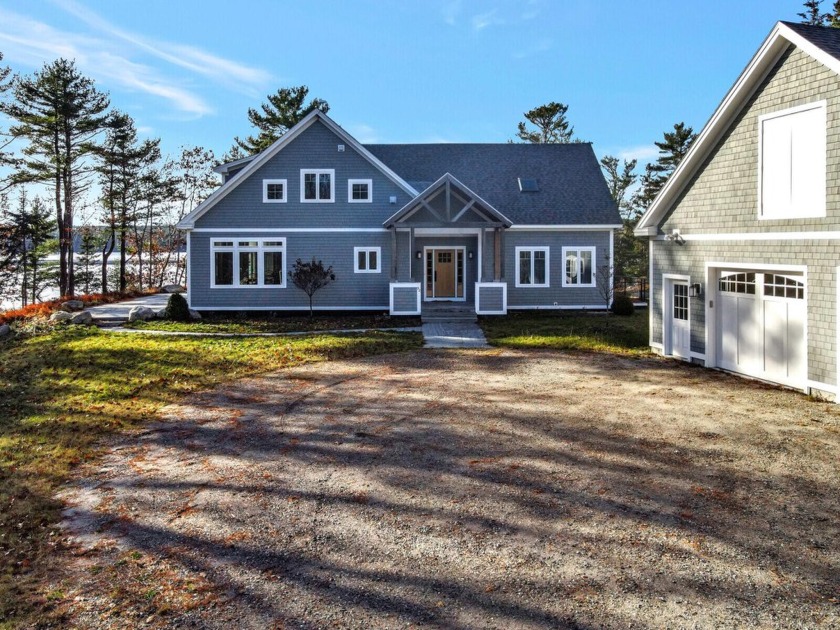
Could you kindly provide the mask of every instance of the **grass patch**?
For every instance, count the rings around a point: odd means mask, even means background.
[[[345,315],[317,314],[312,317],[305,315],[287,315],[272,317],[235,318],[227,317],[212,317],[196,322],[177,322],[157,320],[127,324],[129,328],[175,332],[226,333],[246,334],[259,333],[275,333],[388,328],[421,326],[420,317],[393,317],[386,314],[351,314]]]
[[[14,627],[30,622],[55,599],[55,594],[37,594],[37,583],[49,568],[51,550],[62,505],[53,497],[57,488],[68,479],[73,466],[96,457],[101,438],[151,419],[160,407],[225,380],[315,361],[348,358],[420,348],[422,337],[418,334],[374,332],[345,335],[315,335],[298,338],[222,338],[166,337],[110,334],[94,328],[59,327],[49,333],[0,341],[0,627]]]
[[[648,337],[648,309],[639,309],[632,316],[624,317],[601,313],[557,311],[527,312],[514,312],[502,317],[489,317],[480,319],[480,324],[490,344],[498,347],[517,348],[540,348],[607,352],[623,354],[644,354],[649,352]]]

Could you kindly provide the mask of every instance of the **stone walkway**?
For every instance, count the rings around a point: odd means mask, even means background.
[[[149,295],[121,302],[106,304],[90,307],[86,309],[93,317],[95,322],[103,322],[128,321],[128,316],[131,309],[138,306],[147,307],[156,312],[165,308],[170,297],[170,294],[164,293]]]
[[[422,329],[426,348],[490,348],[480,327],[475,322],[461,321],[455,322],[428,322],[423,324]]]

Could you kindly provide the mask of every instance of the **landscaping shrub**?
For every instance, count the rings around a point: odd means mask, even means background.
[[[180,293],[175,293],[170,296],[164,312],[165,319],[172,321],[183,322],[190,321],[189,307],[184,297]]]
[[[634,302],[626,295],[623,294],[615,296],[610,310],[615,314],[621,316],[630,316],[634,314],[635,310]]]

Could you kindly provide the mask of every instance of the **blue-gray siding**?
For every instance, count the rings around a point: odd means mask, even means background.
[[[504,307],[504,291],[502,287],[479,287],[479,306],[482,312],[496,312],[501,311]]]
[[[417,311],[417,289],[413,287],[395,287],[393,300],[394,306],[393,311],[396,313],[409,313]]]
[[[196,221],[195,228],[313,228],[336,227],[348,228],[381,227],[384,221],[410,200],[410,196],[318,120],[264,165],[245,179],[215,206]],[[300,173],[301,169],[335,169],[335,203],[300,203]],[[262,179],[287,179],[287,203],[262,203]],[[348,179],[372,179],[372,203],[348,203]],[[345,144],[345,152],[337,152],[338,144]],[[396,203],[390,204],[390,196],[396,196]]]
[[[286,274],[297,258],[310,261],[313,256],[333,267],[337,280],[314,295],[314,305],[320,308],[367,308],[380,307],[387,311],[389,303],[389,267],[391,263],[390,234],[386,232],[362,233],[331,233],[265,232],[253,231],[228,236],[222,233],[192,232],[190,239],[190,295],[193,308],[210,310],[220,308],[273,308],[282,309],[308,307],[308,297],[287,279],[285,288],[210,288],[210,239],[229,238],[239,239],[250,238],[286,239]],[[381,273],[354,273],[354,247],[381,247]]]

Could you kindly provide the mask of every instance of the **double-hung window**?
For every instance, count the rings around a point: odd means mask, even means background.
[[[759,197],[759,219],[790,219],[826,216],[826,101],[822,101],[769,114],[759,117],[760,156],[759,161],[760,192]]]
[[[516,287],[547,287],[550,285],[549,276],[549,247],[515,247],[516,265]]]
[[[381,247],[354,247],[354,273],[381,273]]]
[[[565,247],[561,249],[564,262],[564,273],[562,286],[567,287],[593,287],[597,284],[594,271],[595,265],[595,247],[579,247],[575,248]]]
[[[370,203],[372,200],[372,180],[368,179],[348,179],[348,203]]]
[[[211,286],[215,288],[236,287],[285,287],[285,239],[213,239],[211,243]]]
[[[286,203],[287,179],[263,179],[263,203]]]
[[[301,187],[301,194],[300,199],[302,203],[319,203],[334,202],[335,196],[335,173],[334,169],[303,169],[300,171]]]

